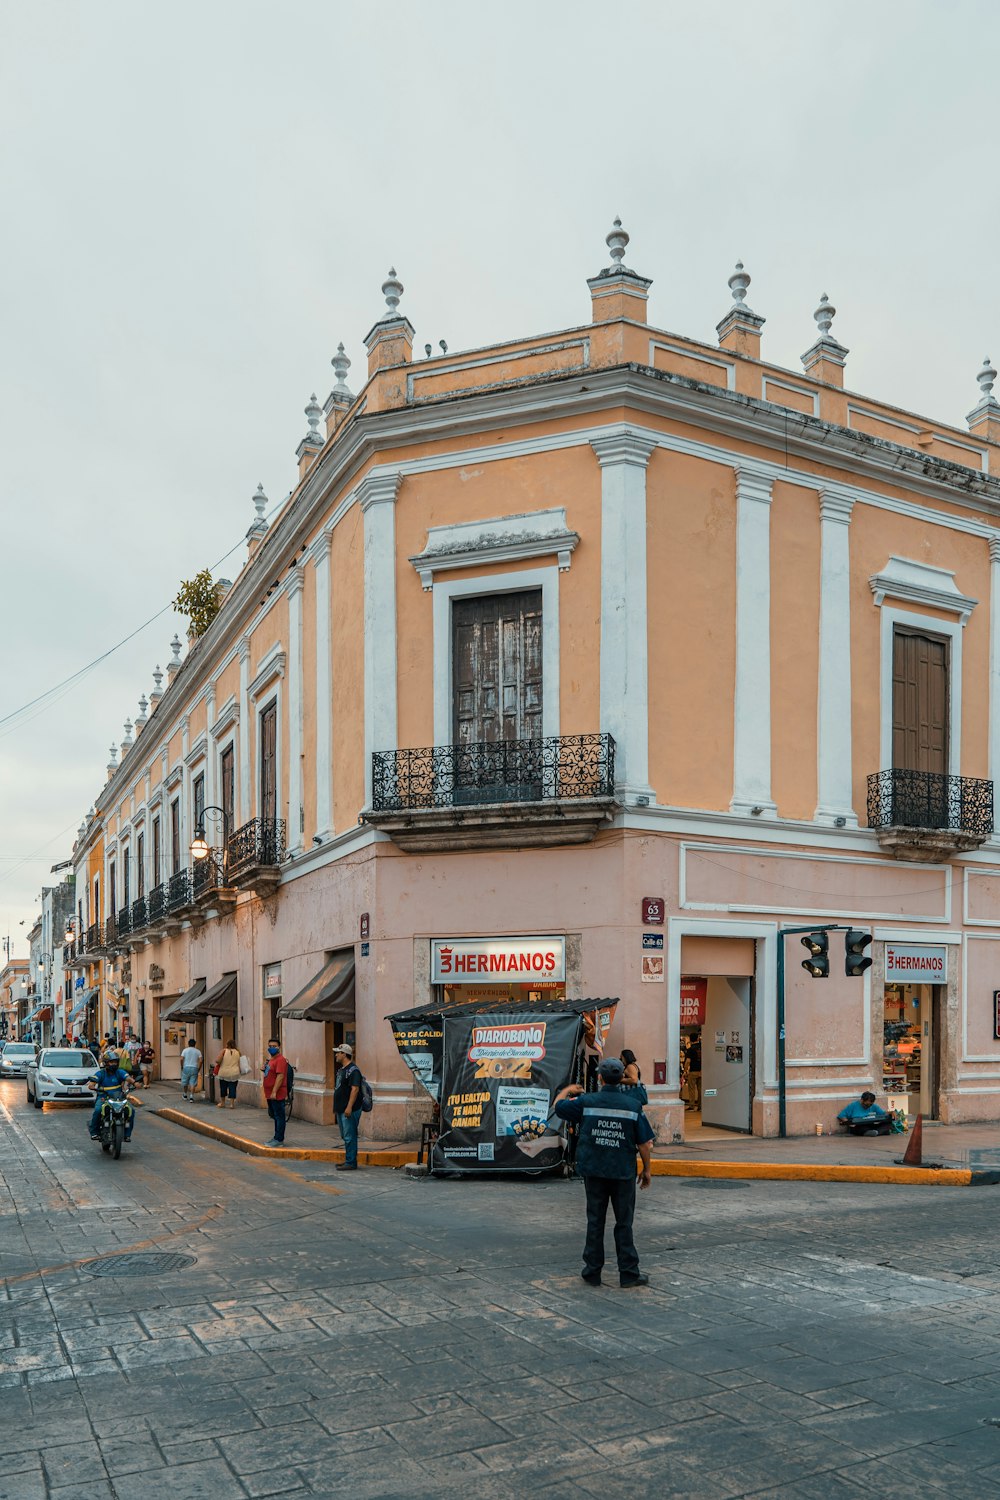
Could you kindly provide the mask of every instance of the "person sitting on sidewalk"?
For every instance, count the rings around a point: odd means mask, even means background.
[[[874,1093],[865,1090],[860,1097],[860,1101],[854,1101],[838,1114],[838,1120],[842,1122],[852,1135],[889,1135],[893,1129],[890,1115],[876,1104]]]

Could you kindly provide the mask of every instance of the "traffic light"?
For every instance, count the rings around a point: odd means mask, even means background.
[[[802,944],[808,948],[810,957],[802,961],[802,967],[814,978],[829,976],[829,937],[825,931],[815,931],[801,937]]]
[[[848,977],[861,977],[866,969],[872,965],[872,958],[863,951],[872,943],[872,934],[863,930],[849,929],[845,935],[845,972]]]

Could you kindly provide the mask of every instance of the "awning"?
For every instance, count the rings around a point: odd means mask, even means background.
[[[238,1007],[237,973],[229,973],[207,991],[195,1007],[194,1013],[197,1018],[209,1016],[217,1017],[226,1016],[236,1016]]]
[[[206,988],[206,980],[202,978],[195,981],[194,985],[170,1006],[168,1010],[160,1014],[161,1025],[169,1022],[192,1019],[196,1019],[195,1010],[197,1001],[204,995]]]
[[[87,1007],[97,995],[98,989],[95,987],[85,993],[69,1013],[68,1021],[72,1022],[83,1015]]]
[[[312,1021],[346,1020],[355,1015],[355,956],[353,947],[336,951],[307,984],[288,1004],[281,1007],[277,1014],[280,1019],[306,1019]]]

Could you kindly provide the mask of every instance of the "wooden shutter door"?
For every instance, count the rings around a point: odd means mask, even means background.
[[[225,816],[226,824],[225,833],[227,837],[233,833],[234,829],[234,754],[232,744],[223,751],[221,758],[221,803]]]
[[[170,810],[171,826],[171,850],[172,874],[178,874],[181,868],[180,813],[179,800],[175,799],[171,804]]]
[[[154,889],[161,884],[161,819],[157,817],[153,819],[152,874],[151,882]]]
[[[259,816],[266,821],[275,821],[277,814],[276,760],[276,703],[271,703],[260,714],[260,805]]]
[[[542,736],[542,591],[535,589],[454,601],[452,614],[453,732],[456,800],[531,800],[541,795],[540,749],[533,746]]]
[[[944,774],[948,771],[948,699],[947,644],[944,640],[897,630],[894,636],[893,669],[893,768]]]

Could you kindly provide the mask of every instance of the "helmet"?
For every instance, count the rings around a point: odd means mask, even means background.
[[[108,1068],[117,1068],[119,1061],[119,1056],[117,1052],[113,1050],[109,1050],[105,1052],[103,1059],[104,1066]]]

